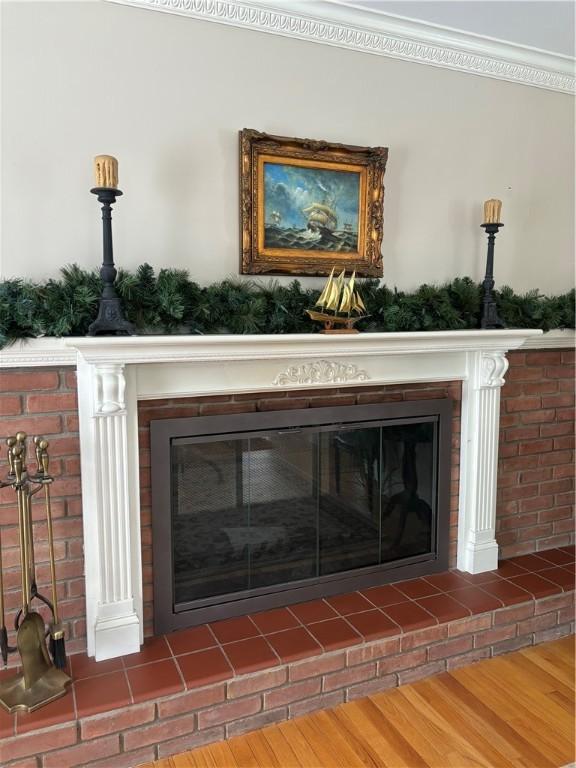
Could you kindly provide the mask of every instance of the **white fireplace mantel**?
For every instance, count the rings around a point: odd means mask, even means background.
[[[138,651],[142,640],[142,575],[140,533],[137,401],[146,399],[232,393],[457,380],[462,381],[462,394],[458,568],[475,574],[497,566],[498,548],[495,540],[497,467],[501,390],[508,365],[505,352],[519,348],[572,346],[573,334],[554,334],[546,344],[540,330],[502,330],[340,335],[156,336],[38,339],[0,352],[0,367],[77,365],[78,383],[86,586],[88,653],[100,660]]]

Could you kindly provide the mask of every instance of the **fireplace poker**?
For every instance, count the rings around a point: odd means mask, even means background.
[[[38,460],[38,474],[41,480],[44,491],[46,511],[52,592],[52,610],[53,620],[50,627],[50,651],[56,668],[63,670],[66,666],[66,657],[64,632],[59,620],[54,548],[50,490],[50,485],[54,479],[49,475],[48,441],[36,437],[35,441]]]
[[[23,431],[16,434],[16,446],[20,447],[19,455],[21,462],[21,472],[22,478],[20,488],[24,517],[26,522],[25,527],[26,544],[28,579],[28,594],[30,601],[36,594],[35,559],[33,541],[32,519],[31,508],[31,496],[29,484],[23,481],[28,479],[28,470],[26,462],[27,454],[26,435]]]
[[[3,570],[2,551],[1,528],[0,531],[0,651],[4,667],[7,667],[8,655],[9,651],[14,650],[8,646],[8,638],[5,617]],[[9,472],[6,482],[0,481],[0,488],[11,487],[15,478],[14,469],[14,458],[12,453],[12,449],[16,442],[15,437],[11,437],[6,440],[8,452]]]

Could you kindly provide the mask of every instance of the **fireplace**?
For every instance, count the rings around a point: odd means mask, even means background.
[[[188,418],[152,420],[151,427],[155,632],[160,633],[183,627],[447,569],[448,560],[449,503],[452,399],[443,399]]]
[[[59,366],[76,365],[81,462],[82,517],[84,546],[86,633],[88,654],[100,661],[138,651],[153,615],[151,580],[153,572],[151,545],[148,444],[138,445],[139,403],[170,401],[181,416],[184,400],[204,398],[206,403],[192,407],[201,416],[247,409],[246,399],[258,392],[262,403],[250,402],[251,411],[270,411],[283,400],[292,409],[296,400],[319,409],[327,391],[338,397],[356,388],[364,390],[363,405],[382,387],[432,387],[439,382],[451,382],[456,389],[442,387],[446,394],[462,393],[455,416],[451,497],[450,550],[459,569],[476,574],[496,568],[498,554],[496,535],[496,490],[501,389],[507,368],[506,351],[540,344],[541,330],[494,331],[454,331],[411,333],[369,333],[346,337],[315,334],[235,336],[157,336],[102,338],[37,339],[3,351],[2,367]],[[75,419],[66,419],[66,429],[76,430]],[[76,477],[65,493],[77,493]],[[50,424],[62,418],[50,414]],[[430,396],[419,391],[417,400]],[[528,408],[535,398],[525,398]]]

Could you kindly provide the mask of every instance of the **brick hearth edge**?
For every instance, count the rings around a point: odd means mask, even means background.
[[[168,688],[142,696],[134,688],[128,701],[113,711],[92,710],[81,704],[85,689],[110,688],[115,674],[88,667],[89,678],[75,680],[77,709],[71,709],[72,719],[54,701],[52,721],[42,709],[34,731],[35,716],[18,716],[18,735],[11,735],[12,717],[0,712],[0,763],[8,768],[36,766],[36,755],[43,768],[60,768],[64,765],[88,768],[122,768],[169,755],[347,701],[540,642],[564,636],[574,631],[574,593],[572,584],[564,588],[534,574],[543,573],[570,583],[560,571],[574,568],[574,547],[567,547],[547,553],[548,561],[530,555],[502,565],[500,574],[479,577],[485,589],[519,580],[544,596],[518,602],[511,592],[504,606],[484,612],[471,611],[470,615],[358,644],[351,644],[308,658],[274,666],[199,687],[190,684],[169,695]],[[150,672],[165,661],[150,661],[142,667],[129,667],[140,662],[137,657],[124,659],[128,674],[150,667]],[[467,578],[470,585],[478,584],[478,577],[456,575],[452,578]],[[171,657],[173,663],[186,661],[187,656]],[[63,706],[73,698],[60,699]],[[77,657],[72,657],[73,674]],[[167,685],[162,679],[156,685]]]

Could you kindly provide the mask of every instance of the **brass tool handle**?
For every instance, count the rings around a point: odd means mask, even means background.
[[[7,438],[6,442],[8,454],[9,472],[9,476],[13,479],[15,475],[14,470],[14,455],[13,450],[16,443],[16,437],[12,436]]]
[[[42,449],[40,445],[42,438],[37,435],[34,439],[35,450],[35,454],[37,465],[36,473],[38,477],[43,476],[42,453]]]
[[[26,460],[27,453],[26,438],[27,437],[26,433],[19,431],[16,435],[16,445],[20,447],[20,456],[22,463],[22,473],[25,473],[27,471]]]

